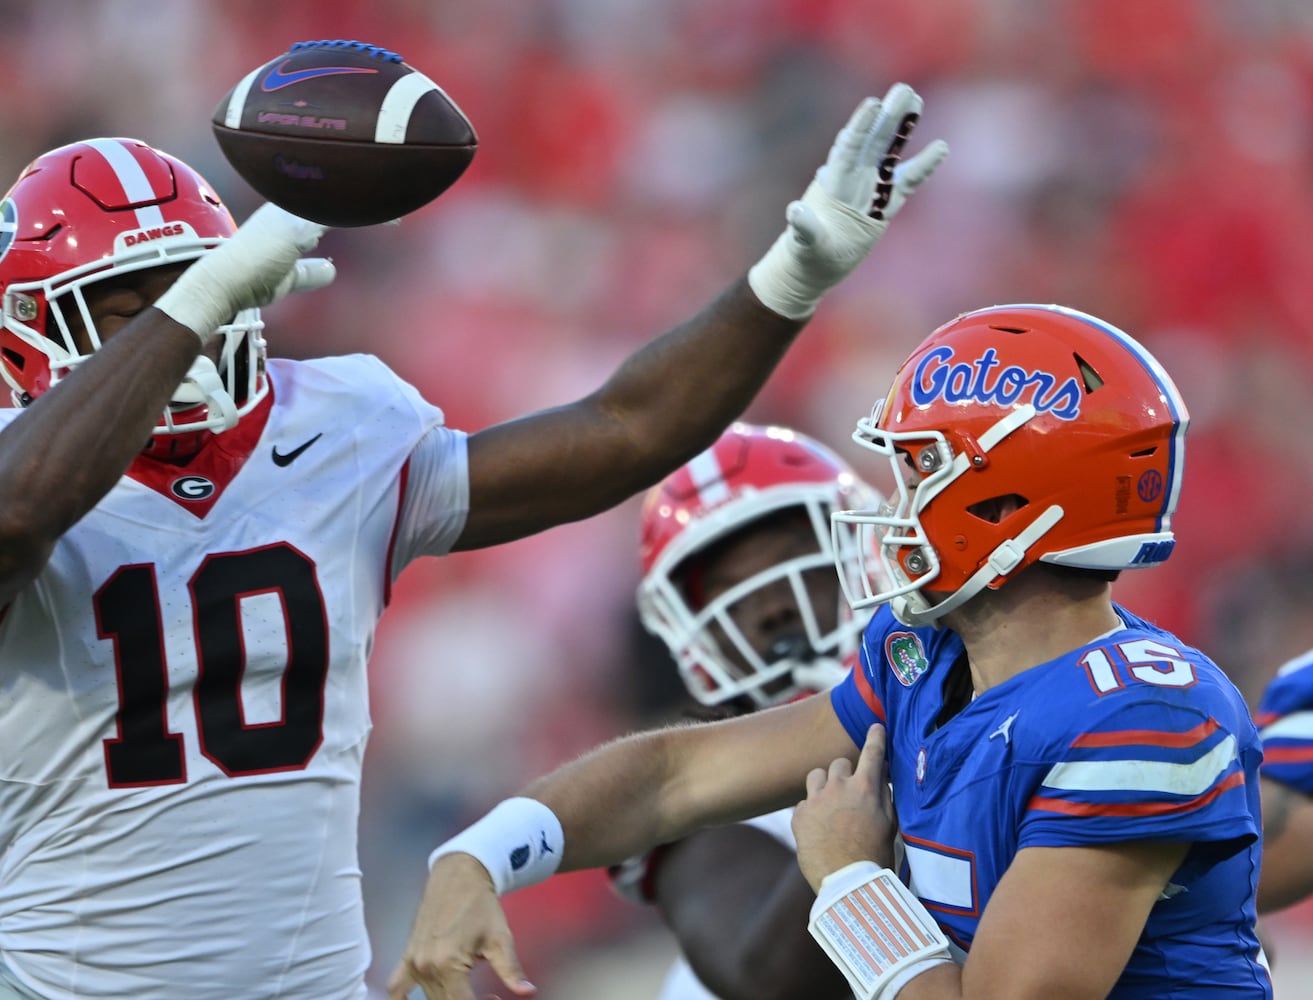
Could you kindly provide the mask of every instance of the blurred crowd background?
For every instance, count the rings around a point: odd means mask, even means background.
[[[1057,302],[1097,314],[1140,338],[1175,375],[1194,417],[1174,555],[1166,567],[1119,582],[1117,598],[1211,652],[1252,701],[1282,660],[1313,645],[1313,444],[1309,416],[1313,340],[1313,6],[1299,0],[282,0],[7,0],[0,8],[6,52],[0,63],[0,173],[6,184],[40,151],[96,134],[137,136],[194,164],[243,219],[259,202],[221,157],[208,123],[217,102],[240,77],[302,39],[356,38],[393,49],[444,87],[475,123],[482,145],[469,171],[453,190],[397,225],[330,233],[321,246],[339,264],[337,287],[268,310],[270,351],[284,357],[374,351],[445,409],[449,424],[470,430],[592,391],[630,349],[693,312],[764,251],[856,102],[903,79],[926,98],[912,149],[943,136],[953,153],[856,275],[831,297],[747,416],[792,425],[829,442],[879,483],[882,474],[848,438],[907,352],[932,329],[965,309],[1012,301]],[[491,551],[427,561],[402,576],[373,657],[373,719],[360,835],[378,985],[400,953],[431,847],[533,776],[609,737],[675,717],[680,697],[672,668],[635,621],[637,499],[606,515]],[[655,916],[613,898],[600,872],[563,877],[507,900],[526,966],[546,998],[648,997],[670,951]],[[1312,996],[1306,956],[1313,912],[1303,906],[1268,921],[1284,997]]]

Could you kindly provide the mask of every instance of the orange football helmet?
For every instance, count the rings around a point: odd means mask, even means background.
[[[838,512],[833,519],[836,536],[856,535],[851,551],[876,554],[847,596],[859,608],[889,601],[898,619],[908,625],[929,624],[986,588],[996,589],[1034,562],[1109,571],[1153,566],[1167,559],[1175,544],[1170,525],[1181,487],[1188,412],[1172,379],[1146,349],[1121,330],[1093,316],[1055,305],[1006,305],[966,313],[935,331],[902,365],[887,396],[859,423],[853,439],[891,461],[897,492],[883,508]]]
[[[855,615],[836,585],[833,610],[813,607],[805,576],[824,569],[827,580],[835,565],[854,575],[861,563],[851,551],[834,552],[829,517],[834,510],[879,500],[839,456],[807,436],[781,427],[733,424],[714,445],[653,487],[645,497],[641,517],[642,578],[636,599],[644,627],[666,642],[689,692],[704,705],[717,705],[743,698],[755,708],[780,703],[836,683],[852,665],[866,615]],[[707,600],[692,591],[688,572],[713,545],[765,518],[793,509],[810,524],[816,542],[812,552],[780,561],[740,581],[724,593]],[[768,650],[753,649],[738,620],[758,592],[787,580],[799,613],[788,626],[791,631]]]

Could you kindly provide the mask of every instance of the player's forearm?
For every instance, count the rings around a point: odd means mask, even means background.
[[[456,549],[473,549],[498,544],[607,510],[649,486],[710,445],[729,423],[742,413],[803,325],[784,318],[762,306],[745,282],[738,282],[696,317],[649,342],[626,360],[600,389],[580,400],[481,430],[469,438],[470,513]]]
[[[560,820],[565,845],[561,871],[607,866],[675,838],[685,818],[672,808],[679,798],[670,792],[680,779],[668,745],[670,730],[638,733],[597,748],[530,784],[521,794],[546,804]]]
[[[932,967],[909,982],[898,993],[899,1000],[967,1000],[969,995],[964,988],[962,967],[953,962]]]
[[[141,451],[172,394],[200,350],[198,336],[157,310],[147,309],[53,388],[34,402],[0,434],[0,579],[6,583],[38,572],[53,542],[91,509],[119,479],[134,456]]]
[[[626,475],[632,478],[625,492],[644,488],[678,464],[710,445],[723,428],[743,413],[805,324],[801,321],[786,319],[762,305],[745,281],[738,281],[694,317],[650,342],[624,363],[598,393],[598,405],[622,427],[631,445]]]
[[[663,843],[671,842],[703,826],[766,811],[747,801],[742,789],[716,778],[732,768],[716,768],[713,749],[710,758],[700,751],[710,744],[701,738],[708,727],[679,726],[634,734],[595,749],[529,786],[522,794],[545,803],[559,818],[564,836],[563,871],[611,865]]]
[[[792,804],[802,793],[805,774],[816,761],[805,749],[799,759],[786,752],[776,756],[764,751],[774,733],[815,732],[806,725],[814,715],[800,702],[796,713],[781,709],[720,722],[682,725],[632,735],[603,746],[533,783],[522,794],[546,804],[560,821],[564,837],[563,870],[608,866],[706,827],[742,820]],[[802,720],[793,727],[770,725],[772,718]],[[833,717],[827,704],[818,702],[819,709]],[[822,753],[828,752],[826,741],[821,740]]]

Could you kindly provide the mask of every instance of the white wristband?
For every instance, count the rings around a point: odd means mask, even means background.
[[[516,797],[502,801],[484,817],[435,849],[428,858],[430,870],[439,857],[454,853],[466,853],[478,860],[488,872],[498,895],[539,883],[554,874],[559,866],[563,851],[563,830],[559,820],[549,807],[531,798]]]
[[[858,1000],[892,1000],[907,982],[933,966],[952,961],[947,938],[917,898],[907,889],[893,872],[867,860],[851,864],[825,877],[810,912],[809,931],[844,975]]]

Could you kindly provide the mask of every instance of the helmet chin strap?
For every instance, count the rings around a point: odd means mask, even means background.
[[[175,391],[171,402],[172,406],[191,407],[203,404],[208,405],[212,429],[215,433],[230,429],[237,424],[238,416],[236,403],[226,389],[216,366],[208,356],[200,355],[195,359],[183,380]]]
[[[919,589],[890,599],[890,606],[897,620],[908,626],[935,625],[941,616],[958,607],[998,577],[1012,571],[1023,559],[1026,551],[1064,515],[1060,507],[1051,507],[1014,538],[1005,540],[987,558],[985,564],[956,591],[938,605],[930,605]],[[1011,434],[1039,414],[1033,404],[1028,403],[1017,407],[995,423],[976,440],[981,455],[985,455]],[[972,467],[972,460],[965,451],[954,456],[951,473],[936,482],[933,488],[917,496],[918,514],[935,497]]]
[[[797,664],[792,670],[791,674],[795,684],[799,687],[818,692],[826,691],[844,679],[849,671],[841,662],[830,657],[820,657],[809,661]]]
[[[843,664],[830,656],[818,655],[806,636],[796,635],[782,638],[774,642],[765,657],[774,669],[786,662],[791,663],[789,675],[797,687],[817,692],[827,690],[843,679],[848,670]]]
[[[908,626],[937,625],[943,615],[959,607],[998,578],[1012,572],[1023,560],[1026,554],[1066,513],[1060,505],[1052,505],[1045,510],[1022,531],[1012,538],[1004,540],[989,555],[982,566],[957,590],[939,604],[929,605],[920,591],[891,600],[891,608],[899,621]],[[913,607],[912,603],[919,603],[921,607]],[[912,602],[913,595],[920,600]]]

